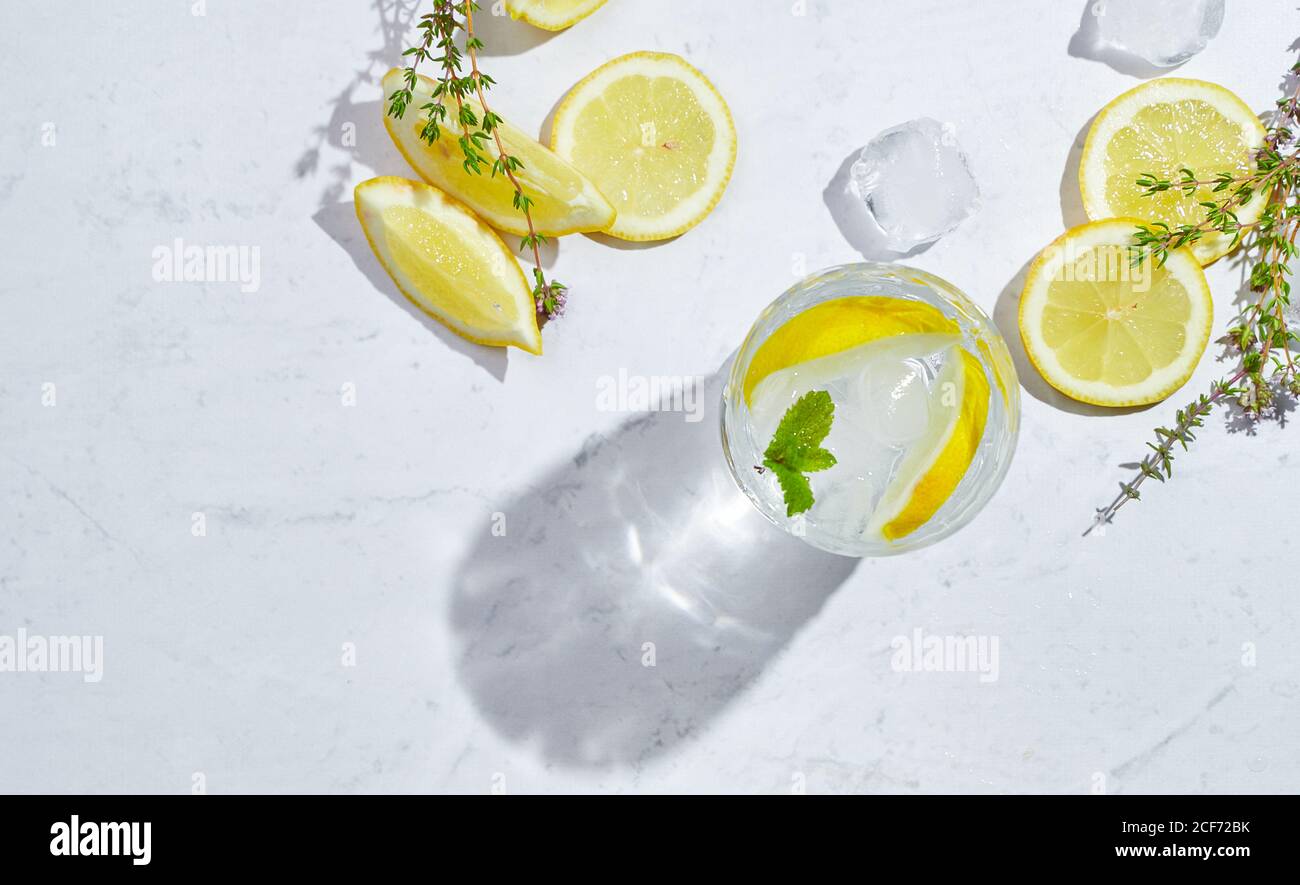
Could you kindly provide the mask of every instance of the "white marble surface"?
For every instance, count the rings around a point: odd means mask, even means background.
[[[715,411],[698,424],[597,410],[596,379],[617,373],[713,375],[761,308],[806,269],[854,260],[860,234],[835,190],[851,152],[883,128],[922,114],[954,122],[985,193],[980,214],[911,262],[960,284],[1010,332],[1024,265],[1080,213],[1072,170],[1091,114],[1151,71],[1086,57],[1078,39],[1083,2],[805,2],[694,3],[617,0],[574,30],[552,37],[500,18],[484,24],[500,111],[535,130],[571,83],[610,57],[640,48],[679,52],[705,70],[731,103],[742,145],[734,179],[717,212],[687,237],[651,248],[617,248],[582,237],[564,239],[550,260],[573,291],[570,317],[546,330],[543,359],[466,346],[406,310],[370,256],[353,220],[350,186],[374,174],[407,174],[381,126],[377,79],[401,46],[371,2],[208,0],[202,17],[188,0],[106,3],[5,4],[0,31],[21,37],[0,54],[0,500],[0,634],[99,634],[105,645],[101,682],[66,673],[0,673],[0,791],[190,791],[197,771],[210,791],[790,792],[1089,791],[1102,781],[1109,792],[1299,790],[1296,546],[1285,534],[1300,468],[1293,428],[1241,433],[1216,416],[1170,487],[1154,489],[1100,538],[1079,534],[1174,402],[1140,413],[1097,414],[1051,395],[1027,373],[1020,451],[1003,488],[973,526],[919,555],[858,563],[817,555],[733,506],[718,480]],[[1260,110],[1272,103],[1300,17],[1282,0],[1237,0],[1216,40],[1176,73],[1224,82]],[[152,251],[175,240],[260,247],[262,286],[154,282]],[[890,640],[914,632],[998,637],[1000,674],[894,672]],[[1210,271],[1223,326],[1238,274],[1224,262]],[[1219,371],[1209,357],[1181,400]]]

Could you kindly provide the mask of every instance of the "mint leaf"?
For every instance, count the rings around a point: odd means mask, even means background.
[[[814,497],[808,479],[801,473],[780,463],[765,459],[765,465],[771,469],[776,477],[781,487],[787,507],[787,516],[792,516],[806,511],[811,508],[814,502]]]
[[[820,446],[832,427],[835,406],[828,392],[819,390],[807,393],[789,408],[779,424],[769,445],[764,453],[763,465],[774,472],[782,489],[788,517],[808,511],[815,501],[810,485],[804,474],[825,470],[837,464],[834,455]]]

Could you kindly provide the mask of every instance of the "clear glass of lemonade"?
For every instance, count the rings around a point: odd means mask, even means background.
[[[1006,344],[986,315],[958,289],[934,275],[903,266],[863,263],[826,269],[800,281],[761,313],[738,352],[723,397],[723,446],[734,481],[769,520],[817,548],[848,556],[883,556],[917,549],[948,536],[969,522],[992,497],[1009,468],[1019,428],[1019,385]]]

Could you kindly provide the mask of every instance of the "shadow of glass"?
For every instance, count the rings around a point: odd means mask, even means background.
[[[574,766],[600,766],[641,761],[692,737],[760,675],[766,665],[850,575],[858,561],[819,552],[766,522],[736,487],[727,470],[718,436],[722,372],[703,384],[703,420],[687,421],[687,413],[656,411],[632,420],[608,436],[592,436],[579,453],[502,508],[506,531],[498,538],[486,524],[457,575],[450,619],[461,644],[458,674],[485,717],[505,738],[533,745],[547,761]]]

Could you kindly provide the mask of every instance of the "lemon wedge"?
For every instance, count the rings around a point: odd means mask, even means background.
[[[590,15],[605,4],[606,0],[506,0],[505,9],[512,18],[524,21],[536,27],[551,31],[560,31],[568,28]]]
[[[1210,291],[1201,266],[1188,248],[1172,251],[1163,267],[1149,259],[1134,268],[1128,258],[1138,220],[1129,218],[1095,222],[1073,228],[1043,251],[1030,267],[1019,307],[1019,327],[1028,357],[1052,386],[1074,399],[1098,405],[1120,407],[1155,403],[1172,394],[1189,379],[1208,343],[1214,314]]]
[[[470,206],[481,218],[500,230],[521,236],[528,233],[525,217],[514,205],[514,187],[503,174],[469,174],[463,166],[463,155],[456,139],[463,133],[454,107],[449,109],[440,139],[431,146],[420,137],[427,115],[420,109],[430,102],[434,83],[420,75],[402,120],[385,113],[384,123],[396,146],[422,179]],[[549,236],[604,230],[614,222],[614,209],[592,182],[573,166],[517,128],[503,121],[498,130],[506,151],[523,162],[515,174],[532,202],[531,215],[538,233]],[[383,91],[387,97],[404,87],[403,70],[394,68],[383,79]],[[488,139],[481,151],[491,162],[499,156],[494,140]],[[483,107],[467,97],[466,102],[480,121]]]
[[[590,177],[617,209],[617,218],[606,232],[617,238],[634,241],[662,240],[680,235],[701,222],[719,202],[735,165],[737,139],[733,121],[725,101],[705,76],[676,54],[640,52],[614,59],[576,84],[557,110],[552,129],[551,148]]]
[[[381,177],[361,183],[355,191],[357,217],[378,260],[411,302],[460,336],[477,343],[493,346],[512,346],[540,356],[543,350],[534,301],[520,266],[499,236],[465,207],[433,187],[401,178]]]
[[[891,542],[907,536],[931,519],[955,491],[974,460],[984,435],[990,400],[990,385],[980,362],[962,347],[953,347],[932,387],[932,415],[943,416],[933,421],[925,438],[912,445],[899,466],[894,479],[881,496],[866,530],[868,536],[879,535]]]
[[[850,296],[827,301],[802,312],[781,326],[764,341],[751,360],[743,382],[743,396],[748,404],[756,386],[770,375],[786,368],[850,349],[875,340],[910,333],[935,333],[959,335],[960,329],[956,322],[928,304],[918,301],[886,296]]]
[[[1087,136],[1080,164],[1079,177],[1085,211],[1092,221],[1129,216],[1171,225],[1198,224],[1206,218],[1202,201],[1222,201],[1229,193],[1214,193],[1212,186],[1202,186],[1192,198],[1176,188],[1146,197],[1135,181],[1146,172],[1176,183],[1183,168],[1191,169],[1200,181],[1209,181],[1222,171],[1242,176],[1254,169],[1256,152],[1264,143],[1266,131],[1249,106],[1229,90],[1209,82],[1176,78],[1151,80],[1117,97],[1099,112]],[[1233,238],[1213,231],[1191,247],[1202,266],[1211,263],[1229,252]],[[1266,201],[1258,194],[1236,212],[1242,225],[1257,221]]]

